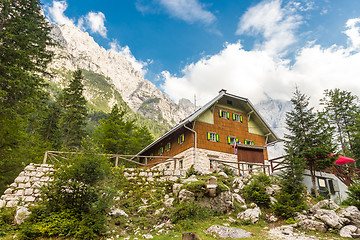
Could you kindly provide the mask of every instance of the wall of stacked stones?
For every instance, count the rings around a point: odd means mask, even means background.
[[[7,188],[3,194],[0,199],[0,207],[6,206],[4,207],[27,206],[35,202],[39,199],[40,195],[40,188],[45,185],[49,182],[53,180],[52,176],[54,171],[53,165],[43,164],[35,164],[31,163],[21,172],[11,185]]]
[[[38,201],[41,195],[40,188],[53,180],[54,169],[52,165],[46,164],[35,164],[31,163],[22,171],[0,198],[0,208],[5,206],[6,207],[27,206]],[[126,168],[124,171],[124,176],[129,180],[141,182],[146,181],[150,183],[158,181],[171,181],[176,182],[178,179],[186,176],[186,170],[182,170],[178,169],[174,170],[169,170],[165,169],[161,170],[134,168]]]

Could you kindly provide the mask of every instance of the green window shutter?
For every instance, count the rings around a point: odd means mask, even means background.
[[[185,140],[185,135],[183,133],[182,138],[182,142],[186,141]]]
[[[169,143],[169,148],[168,148],[170,151],[171,147],[171,143]]]
[[[235,138],[236,143],[240,142],[239,141],[239,139],[237,138]]]
[[[244,143],[245,144],[247,144],[247,140],[245,138]]]
[[[216,141],[219,142],[219,134],[216,134]]]
[[[181,136],[179,136],[177,140],[178,144],[180,144],[180,140]]]
[[[207,140],[210,140],[210,132],[207,132]]]
[[[230,119],[230,114],[231,113],[227,112],[227,119]]]
[[[251,141],[251,145],[254,145],[254,141]]]
[[[230,136],[227,136],[227,140],[228,144],[231,144],[231,140]]]
[[[243,117],[244,116],[240,115],[240,120],[241,124],[243,121]]]
[[[219,110],[219,117],[222,117],[222,110]]]
[[[235,121],[236,119],[236,114],[234,113],[232,113],[232,120]]]

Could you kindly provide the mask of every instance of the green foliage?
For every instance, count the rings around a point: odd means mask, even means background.
[[[33,239],[37,237],[74,237],[78,239],[94,239],[104,234],[106,223],[106,213],[111,205],[114,192],[110,184],[110,167],[107,158],[97,155],[91,150],[86,150],[89,152],[74,155],[69,161],[69,165],[62,165],[57,171],[55,175],[55,180],[48,185],[43,191],[43,196],[44,201],[37,207],[31,209],[32,213],[30,217],[25,221],[21,236],[24,239]]]
[[[206,182],[201,180],[199,181],[195,181],[189,182],[182,187],[187,190],[195,193],[204,192],[206,191]]]
[[[348,188],[348,197],[343,203],[343,204],[355,206],[359,209],[360,209],[360,182],[359,180],[355,182],[350,186]]]
[[[94,136],[94,140],[106,153],[121,154],[136,154],[142,149],[153,141],[152,135],[151,135],[146,127],[135,127],[135,120],[125,121],[126,110],[122,110],[115,104],[111,112],[107,118],[99,122],[100,126],[96,130]]]
[[[270,183],[270,179],[267,175],[263,174],[259,174],[261,175],[253,175],[251,182],[244,187],[244,196],[247,201],[251,201],[262,207],[266,207],[266,208],[270,206],[270,197],[266,192],[266,188]]]
[[[73,73],[73,77],[68,87],[65,88],[59,98],[60,105],[63,109],[60,120],[60,127],[62,131],[63,135],[63,143],[65,147],[75,148],[79,148],[83,139],[86,135],[85,128],[86,124],[87,114],[86,101],[83,95],[84,87],[82,82],[83,78],[82,71],[78,70]]]
[[[194,165],[190,165],[192,166],[186,171],[186,178],[188,178],[193,175],[197,175],[197,174],[194,168]]]
[[[296,223],[294,219],[291,217],[286,220],[286,224],[288,225]]]
[[[12,226],[14,223],[14,218],[16,211],[16,209],[14,208],[8,208],[2,207],[4,208],[0,208],[0,237],[5,236],[12,227]]]
[[[313,108],[309,108],[309,98],[304,94],[303,94],[296,88],[295,92],[291,100],[295,109],[287,113],[286,118],[286,122],[289,133],[285,135],[285,151],[292,157],[288,159],[299,162],[303,160],[306,167],[310,170],[313,186],[315,190],[316,196],[318,196],[317,187],[315,183],[315,171],[323,170],[332,166],[335,159],[335,157],[330,157],[330,154],[334,152],[335,146],[332,142],[332,129],[323,114],[317,114],[313,112]],[[306,168],[300,167],[300,163],[294,165],[294,171],[302,171]]]
[[[232,176],[233,174],[231,170],[227,167],[226,166],[223,170],[223,172],[227,174],[228,176]]]
[[[183,202],[173,207],[175,208],[170,211],[170,215],[173,223],[177,223],[181,221],[190,220],[200,220],[205,219],[212,215],[211,211],[207,208],[201,206],[194,202]]]

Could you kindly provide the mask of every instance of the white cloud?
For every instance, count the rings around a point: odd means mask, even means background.
[[[354,19],[350,19],[347,21],[346,26],[348,29],[344,32],[349,38],[349,42],[351,46],[351,48],[355,50],[359,50],[360,48],[360,18],[356,18]]]
[[[282,1],[280,0],[273,0],[271,1],[263,1],[253,7],[249,8],[245,14],[240,19],[236,33],[239,35],[247,33],[253,35],[263,35],[265,41],[256,47],[259,49],[264,50],[269,53],[274,54],[282,53],[287,47],[296,42],[295,31],[302,21],[302,17],[296,13],[297,9],[301,11],[305,11],[304,7],[292,1],[283,8],[281,7]],[[310,10],[308,6],[307,10]]]
[[[45,9],[49,18],[54,22],[58,24],[63,24],[74,25],[74,20],[68,18],[64,13],[68,6],[67,2],[65,1],[53,1],[52,6],[45,6]]]
[[[86,16],[82,17],[78,20],[78,27],[83,30],[89,29],[91,32],[92,33],[97,33],[101,35],[102,37],[106,38],[107,36],[107,30],[105,26],[105,22],[106,20],[105,15],[101,12],[89,12]]]
[[[151,63],[151,61],[147,62],[140,61],[135,58],[131,52],[129,47],[128,46],[122,47],[120,45],[116,40],[112,40],[114,41],[110,42],[110,51],[111,51],[122,54],[122,55],[126,57],[128,61],[130,61],[135,70],[136,70],[142,73],[143,77],[146,73],[146,66]]]
[[[323,48],[318,45],[313,45],[303,48],[297,55],[293,64],[286,60],[280,60],[263,50],[245,51],[239,43],[225,45],[227,46],[219,53],[210,57],[204,58],[197,62],[189,65],[183,70],[184,77],[173,76],[167,72],[163,73],[164,81],[162,87],[167,94],[176,102],[183,97],[190,99],[196,94],[199,98],[198,100],[199,104],[204,104],[216,95],[220,89],[226,89],[231,93],[248,98],[254,103],[267,99],[267,96],[276,99],[290,100],[296,85],[305,93],[310,96],[312,105],[317,105],[325,89],[339,88],[343,90],[351,91],[353,94],[360,95],[360,85],[357,83],[360,75],[360,68],[358,67],[360,60],[360,53],[352,53],[346,48],[335,46],[328,48]]]

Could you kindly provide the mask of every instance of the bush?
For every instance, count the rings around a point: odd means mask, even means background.
[[[277,197],[276,195],[277,202],[273,205],[273,209],[276,215],[285,219],[289,219],[290,218],[295,217],[295,213],[303,210],[306,209],[306,205],[304,202],[304,190],[302,186],[295,186],[294,184],[287,182],[283,182],[282,189],[281,187],[280,193]]]
[[[360,209],[360,181],[357,181],[352,184],[352,185],[348,187],[348,192],[347,190],[348,196],[348,197],[343,203],[343,204],[355,206],[359,209]]]
[[[4,208],[0,208],[0,237],[3,236],[5,236],[8,231],[12,228],[14,220],[14,218],[16,210],[15,208],[8,208],[2,207]]]
[[[69,165],[61,166],[56,173],[54,179],[47,188],[43,189],[43,197],[44,201],[37,207],[31,209],[32,213],[29,218],[25,221],[20,238],[25,239],[33,239],[39,237],[73,237],[79,239],[93,239],[97,238],[105,233],[106,219],[106,213],[111,206],[114,191],[110,184],[110,166],[107,158],[95,154],[91,151],[88,153],[78,154],[73,156],[70,161]]]
[[[173,208],[170,212],[171,218],[173,223],[176,223],[180,221],[187,220],[200,220],[205,219],[212,215],[211,211],[207,208],[203,207],[196,203],[192,202],[182,202]]]
[[[270,179],[267,175],[263,174],[259,174],[261,175],[254,175],[250,184],[249,184],[244,187],[244,192],[245,190],[244,196],[247,201],[251,201],[262,207],[266,207],[266,208],[270,206],[270,197],[266,192],[266,186],[270,185]]]
[[[186,178],[188,178],[193,175],[197,175],[197,174],[194,168],[194,165],[190,165],[192,166],[187,170],[186,174]]]

